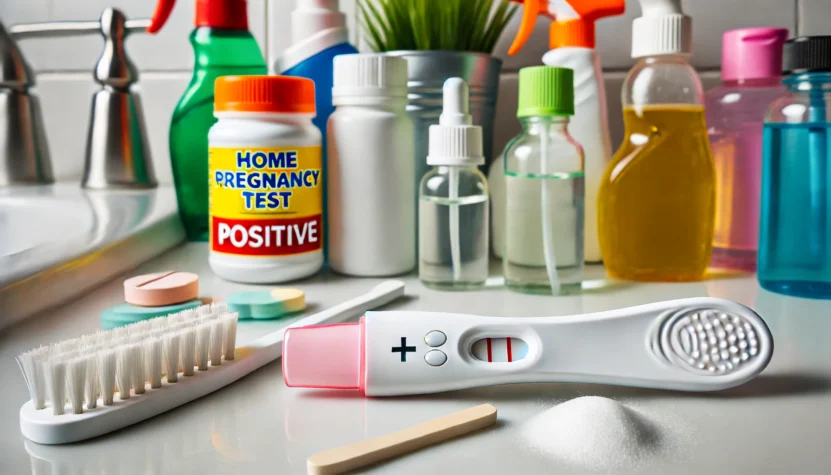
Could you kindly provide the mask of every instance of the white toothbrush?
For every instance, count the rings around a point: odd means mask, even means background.
[[[222,388],[281,356],[285,328],[266,335],[243,347],[235,348],[236,314],[229,314],[223,305],[212,305],[170,316],[159,318],[37,349],[17,357],[33,399],[20,408],[20,425],[23,435],[32,441],[43,444],[63,444],[92,438],[127,426],[157,415]],[[383,282],[366,294],[295,322],[287,328],[342,322],[393,301],[404,294],[404,282],[391,280]],[[127,392],[114,395],[114,384]],[[176,371],[166,371],[167,366],[177,365]],[[178,377],[162,377],[162,371]],[[66,404],[65,393],[72,404]],[[94,366],[97,371],[86,371]],[[92,381],[85,380],[91,374]]]
[[[359,322],[331,327],[307,327],[287,330],[282,364],[284,378],[288,386],[358,389],[368,396],[386,396],[430,393],[507,383],[560,382],[596,383],[690,391],[711,391],[725,389],[745,383],[760,373],[772,358],[773,337],[761,317],[751,309],[735,302],[712,298],[690,298],[577,316],[511,318],[405,311],[369,312]]]

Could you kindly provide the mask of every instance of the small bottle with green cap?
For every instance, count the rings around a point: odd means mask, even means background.
[[[517,115],[522,125],[522,132],[509,142],[504,152],[504,202],[493,206],[504,206],[505,228],[494,232],[504,232],[503,270],[506,286],[512,290],[529,293],[560,295],[579,293],[583,277],[584,244],[584,156],[582,148],[568,132],[569,119],[574,113],[573,69],[541,66],[521,69],[519,73],[519,95]]]

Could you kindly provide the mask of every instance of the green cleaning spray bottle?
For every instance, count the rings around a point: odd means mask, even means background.
[[[194,71],[189,85],[177,104],[172,116],[169,137],[170,156],[180,216],[184,225],[188,239],[192,241],[207,241],[209,229],[208,210],[208,131],[216,121],[213,114],[214,92],[214,82],[219,76],[236,75],[258,75],[267,74],[267,67],[257,42],[248,30],[246,0],[195,0],[195,27],[190,36],[195,58]],[[174,6],[175,0],[159,0],[147,32],[155,33],[164,25]]]

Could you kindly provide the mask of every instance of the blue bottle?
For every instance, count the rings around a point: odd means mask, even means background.
[[[326,132],[328,119],[334,110],[332,102],[333,72],[333,58],[338,55],[358,53],[357,49],[349,43],[345,17],[339,10],[338,0],[296,0],[296,7],[291,16],[292,44],[277,61],[274,70],[283,75],[308,78],[315,82],[316,116],[312,122],[322,133],[323,178],[325,186],[327,176],[326,165],[327,147]],[[324,185],[323,194],[323,229],[327,229],[327,191]],[[328,235],[324,232],[324,257],[328,249]]]
[[[783,54],[784,83],[787,93],[772,103],[765,119],[763,141],[763,160],[758,275],[761,286],[770,291],[809,298],[831,298],[831,115],[831,36],[795,38],[785,43]]]

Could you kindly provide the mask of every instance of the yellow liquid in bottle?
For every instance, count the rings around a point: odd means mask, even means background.
[[[702,278],[710,260],[714,228],[715,174],[707,133],[703,106],[685,105],[657,105],[624,108],[625,137],[622,145],[612,158],[602,180],[598,200],[599,239],[607,272],[613,278],[644,281],[688,281]]]

